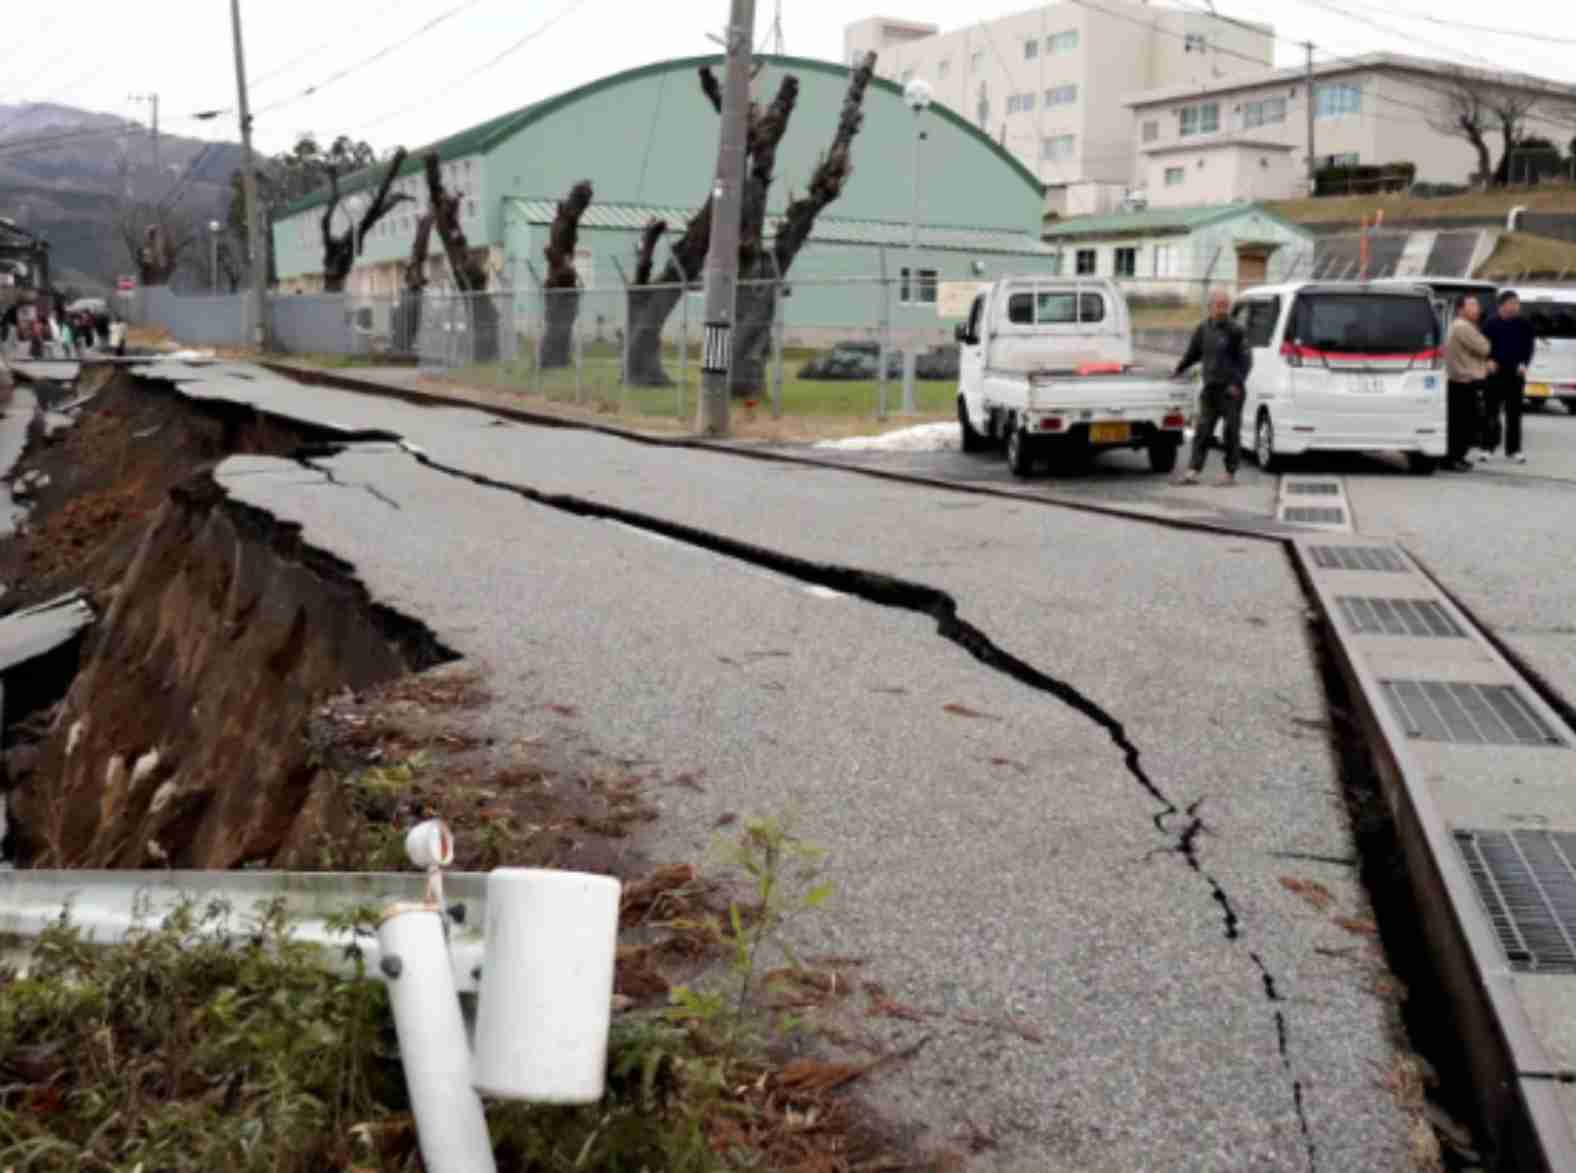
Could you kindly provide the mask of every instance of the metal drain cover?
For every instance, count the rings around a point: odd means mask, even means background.
[[[1343,509],[1335,507],[1286,507],[1281,514],[1284,521],[1313,524],[1345,525],[1347,515]]]
[[[1322,495],[1335,496],[1340,494],[1340,485],[1336,482],[1309,481],[1305,482],[1289,482],[1285,484],[1284,490],[1287,495]]]
[[[1447,637],[1464,638],[1466,634],[1445,609],[1436,601],[1423,599],[1339,596],[1336,601],[1353,634],[1367,634],[1409,637]]]
[[[1411,738],[1469,745],[1506,745],[1536,747],[1566,746],[1561,737],[1535,712],[1514,686],[1473,684],[1430,680],[1382,680],[1380,684],[1393,712]]]
[[[1576,833],[1534,830],[1514,831],[1457,830],[1456,843],[1513,971],[1576,975]]]
[[[1387,547],[1371,546],[1350,546],[1312,545],[1307,548],[1317,568],[1379,572],[1406,572],[1409,568],[1398,552]]]

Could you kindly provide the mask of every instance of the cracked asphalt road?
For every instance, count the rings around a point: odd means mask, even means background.
[[[218,473],[236,498],[303,526],[303,539],[350,562],[378,601],[414,615],[490,674],[498,735],[525,739],[549,727],[579,730],[588,751],[649,761],[664,775],[695,774],[704,791],[665,787],[652,851],[676,859],[703,855],[720,815],[794,811],[803,834],[828,849],[838,899],[800,931],[808,951],[857,955],[897,1001],[948,1013],[923,1025],[936,1039],[876,1094],[943,1141],[968,1119],[998,1140],[974,1167],[1006,1170],[1408,1168],[1407,1119],[1377,1084],[1395,1058],[1381,962],[1331,916],[1370,916],[1352,869],[1324,861],[1352,854],[1333,763],[1318,725],[1325,713],[1299,591],[1283,551],[1265,542],[1181,533],[1025,503],[980,499],[716,454],[659,449],[586,433],[503,425],[478,412],[436,411],[225,373],[192,391],[238,398],[299,418],[403,436],[446,472],[389,443],[363,443],[307,463],[234,457]],[[1321,913],[1280,882],[1317,880],[1337,902]],[[1043,1042],[961,1021],[959,1016],[1022,1022]],[[540,503],[468,477],[574,498]]]

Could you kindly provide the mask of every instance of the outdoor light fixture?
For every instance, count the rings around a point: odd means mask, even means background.
[[[603,1097],[621,888],[611,877],[545,869],[498,868],[488,874],[483,960],[479,976],[473,1056],[461,1010],[449,944],[450,922],[462,915],[443,906],[442,871],[453,862],[453,834],[440,819],[412,827],[405,840],[408,859],[428,875],[423,901],[389,905],[378,924],[379,965],[387,985],[423,1160],[430,1173],[496,1173],[480,1092],[503,1099],[556,1104],[592,1104]]]

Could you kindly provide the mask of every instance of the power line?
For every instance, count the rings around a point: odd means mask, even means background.
[[[293,96],[279,100],[254,112],[254,116],[261,115],[316,95],[329,86],[413,43],[432,30],[455,16],[480,4],[484,0],[461,0],[461,2],[433,17],[409,35],[342,69]]]
[[[254,89],[272,79],[288,72],[301,63],[319,54],[326,49],[342,45],[345,33],[341,32],[292,58],[288,61],[262,74],[251,82],[251,88]],[[379,18],[407,0],[390,0],[369,16],[360,18],[357,23],[364,25],[369,21]]]
[[[1458,29],[1475,34],[1485,34],[1514,39],[1521,39],[1546,44],[1576,46],[1576,38],[1556,36],[1549,33],[1477,24],[1453,19],[1447,19],[1413,10],[1399,9],[1387,4],[1383,11],[1387,14],[1405,19],[1425,22],[1448,28]]]

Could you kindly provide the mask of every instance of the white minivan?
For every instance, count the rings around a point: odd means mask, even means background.
[[[1527,404],[1537,411],[1548,398],[1559,398],[1570,413],[1576,414],[1576,288],[1530,287],[1513,288],[1521,300],[1521,314],[1532,323],[1536,337],[1535,351],[1527,373],[1525,393]]]
[[[1245,394],[1242,439],[1265,471],[1274,471],[1282,457],[1316,451],[1402,451],[1414,473],[1430,474],[1447,451],[1446,378],[1442,366],[1442,325],[1426,287],[1339,282],[1299,282],[1248,289],[1237,299],[1231,314],[1244,329],[1254,359]]]

